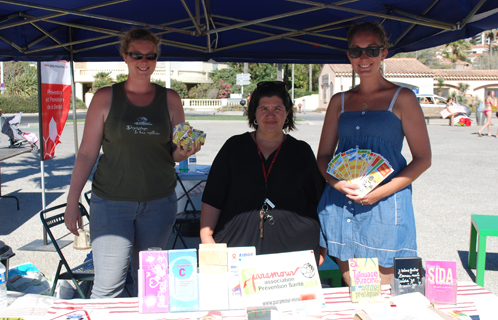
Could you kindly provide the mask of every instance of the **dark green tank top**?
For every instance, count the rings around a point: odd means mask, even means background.
[[[112,100],[110,110],[104,125],[104,134],[102,142],[103,153],[99,160],[93,179],[92,189],[101,198],[110,200],[143,202],[162,198],[174,194],[176,185],[175,164],[171,154],[171,122],[167,104],[167,89],[155,83],[155,95],[151,104],[144,107],[138,107],[132,104],[127,98],[124,87],[124,82],[112,85]]]

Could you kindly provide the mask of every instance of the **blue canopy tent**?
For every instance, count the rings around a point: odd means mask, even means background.
[[[498,27],[498,0],[361,0],[256,0],[248,1],[226,0],[110,0],[106,2],[99,0],[25,0],[0,0],[0,61],[42,61],[67,60],[72,62],[93,61],[120,61],[118,42],[121,33],[134,26],[148,28],[161,37],[162,51],[159,60],[166,61],[268,62],[279,63],[347,63],[347,28],[356,21],[365,20],[375,20],[382,23],[390,39],[389,55],[418,50],[470,37],[483,31]],[[47,245],[45,233],[43,246]]]
[[[117,41],[121,32],[135,26],[148,28],[162,37],[162,52],[159,60],[180,61],[257,62],[302,63],[344,63],[348,61],[345,53],[347,28],[351,23],[361,20],[376,20],[382,22],[391,41],[390,55],[427,48],[465,38],[498,26],[498,0],[337,0],[254,0],[250,1],[220,0],[115,0],[104,2],[97,0],[80,0],[76,1],[58,0],[0,0],[0,60],[26,60],[31,61],[70,60],[73,52],[73,61],[105,61],[120,60]]]

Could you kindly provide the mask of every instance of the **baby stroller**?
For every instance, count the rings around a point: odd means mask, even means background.
[[[22,112],[10,117],[5,117],[1,116],[3,123],[1,131],[9,137],[10,146],[8,147],[13,148],[21,147],[27,144],[32,148],[31,152],[34,154],[38,154],[38,147],[36,144],[38,141],[36,134],[22,132],[18,127],[21,121]]]

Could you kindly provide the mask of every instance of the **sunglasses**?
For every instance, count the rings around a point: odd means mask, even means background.
[[[261,88],[273,86],[277,87],[281,87],[285,88],[285,82],[281,81],[262,81],[256,84],[258,89]]]
[[[141,54],[137,53],[127,52],[128,55],[133,59],[138,60],[142,60],[144,56],[145,56],[147,60],[156,60],[158,56],[157,53],[151,54]]]
[[[368,57],[370,57],[374,58],[379,56],[381,48],[382,49],[384,49],[384,47],[369,47],[365,48],[355,47],[353,48],[348,48],[348,52],[350,57],[353,58],[360,58],[364,51]]]

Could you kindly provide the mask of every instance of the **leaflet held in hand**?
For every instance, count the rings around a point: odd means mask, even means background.
[[[380,155],[370,150],[358,149],[350,149],[346,151],[335,155],[328,164],[327,172],[338,180],[345,180],[350,183],[359,185],[359,188],[356,190],[360,196],[362,198],[382,182],[385,178],[391,174],[394,170],[387,160]]]

